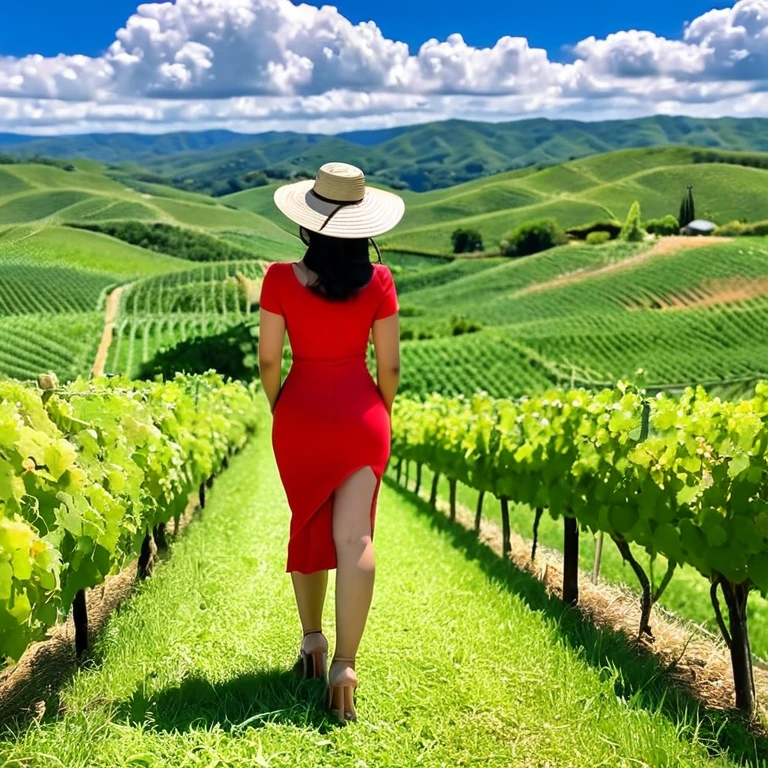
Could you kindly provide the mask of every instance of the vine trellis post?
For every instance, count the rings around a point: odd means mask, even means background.
[[[575,517],[567,515],[564,518],[564,545],[562,594],[564,602],[575,607],[578,603],[579,595],[578,573],[579,565],[579,530],[578,523]]]

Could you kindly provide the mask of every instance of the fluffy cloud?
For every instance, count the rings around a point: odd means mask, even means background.
[[[546,50],[531,48],[525,38],[504,36],[491,48],[473,48],[457,33],[442,41],[428,40],[413,54],[403,42],[387,39],[373,21],[354,25],[334,8],[294,4],[288,0],[178,0],[140,5],[102,56],[0,57],[0,128],[39,132],[59,126],[63,130],[159,130],[180,127],[237,126],[240,131],[286,127],[334,131],[358,126],[375,127],[456,116],[494,120],[536,115],[606,118],[659,112],[767,115],[768,107],[768,0],[740,0],[731,8],[707,12],[686,26],[680,40],[666,39],[648,31],[620,31],[599,40],[592,36],[572,46],[572,63],[551,62]]]

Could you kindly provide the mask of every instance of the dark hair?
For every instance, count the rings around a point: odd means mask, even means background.
[[[309,269],[317,274],[317,279],[307,287],[325,298],[335,301],[343,301],[351,297],[370,282],[373,276],[373,266],[370,259],[369,240],[365,238],[343,239],[309,231],[302,227],[300,231],[301,240],[308,246],[304,258],[304,263]]]

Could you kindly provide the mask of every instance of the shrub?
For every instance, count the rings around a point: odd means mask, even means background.
[[[566,233],[580,239],[585,239],[591,232],[605,232],[609,233],[611,239],[617,238],[622,228],[622,223],[615,220],[607,220],[603,221],[595,221],[585,224],[572,227],[566,230]]]
[[[640,204],[636,200],[631,206],[628,213],[627,218],[619,236],[620,239],[632,242],[642,241],[644,238],[644,233],[640,221]]]
[[[160,351],[151,359],[142,365],[138,378],[150,381],[160,374],[166,379],[172,379],[177,371],[193,374],[203,374],[211,368],[226,377],[248,381],[258,378],[258,326],[255,321],[248,321],[212,336],[192,338]]]
[[[69,226],[101,233],[152,251],[163,253],[192,261],[218,261],[254,258],[251,254],[208,234],[163,223],[146,223],[132,220],[89,224],[72,222]]]
[[[713,234],[720,236],[734,237],[735,236],[763,236],[768,235],[768,221],[745,223],[737,221],[733,221],[718,227]]]
[[[451,237],[454,253],[466,253],[479,251],[483,251],[483,243],[481,234],[477,230],[471,229],[459,228],[454,231]]]
[[[673,215],[668,215],[661,218],[648,220],[644,225],[645,230],[650,233],[655,235],[664,236],[675,235],[679,233],[680,227],[678,220]]]
[[[598,245],[607,242],[611,239],[610,233],[602,231],[595,231],[588,234],[586,238],[587,244],[594,245]]]
[[[453,336],[461,335],[467,333],[473,333],[481,330],[482,326],[474,321],[463,317],[454,317],[451,321],[451,332]]]
[[[503,256],[524,256],[533,254],[567,242],[566,236],[554,219],[541,219],[522,223],[504,237],[500,243],[500,251]]]

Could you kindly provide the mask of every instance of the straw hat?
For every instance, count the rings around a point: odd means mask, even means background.
[[[364,172],[357,167],[344,163],[335,162],[322,165],[315,180],[302,181],[282,186],[275,191],[274,198],[275,204],[284,215],[307,230],[339,238],[370,238],[383,234],[397,225],[404,213],[404,201],[395,194],[366,186]]]

